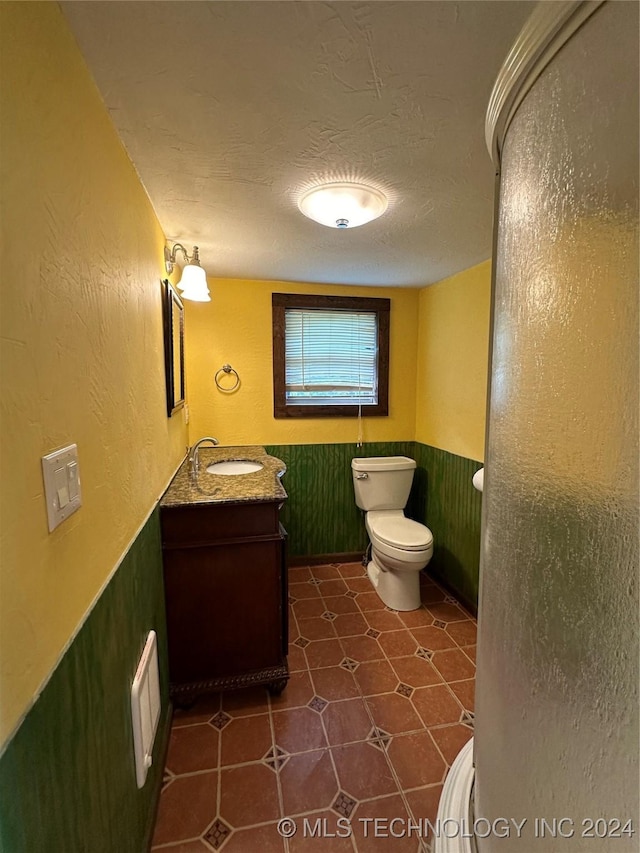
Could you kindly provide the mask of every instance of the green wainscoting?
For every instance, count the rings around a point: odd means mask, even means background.
[[[482,495],[472,485],[472,476],[483,464],[415,441],[414,457],[418,465],[414,481],[414,486],[408,509],[410,514],[427,525],[432,531],[434,538],[434,554],[427,571],[447,584],[472,610],[477,611],[478,593]]]
[[[140,853],[148,849],[162,776],[165,746],[168,733],[169,715],[165,617],[159,519],[156,508],[36,701],[0,759],[0,850],[5,853]],[[142,791],[136,785],[130,712],[130,687],[147,634],[151,628],[158,634],[163,711],[154,749],[153,763]]]
[[[288,533],[288,552],[290,558],[360,552],[364,553],[368,541],[362,513],[355,504],[351,470],[351,459],[358,456],[412,455],[414,442],[367,443],[360,449],[355,444],[271,445],[266,447],[267,452],[283,460],[288,468],[282,482],[289,496],[280,518]]]
[[[406,455],[416,460],[418,466],[407,510],[409,516],[428,525],[434,534],[435,549],[429,570],[439,577],[473,608],[477,607],[481,506],[481,495],[473,488],[471,480],[480,463],[416,442],[367,443],[360,450],[353,444],[291,445],[268,445],[266,451],[287,463],[287,471],[282,481],[289,496],[282,513],[282,519],[289,535],[289,557],[294,558],[364,552],[367,540],[362,514],[355,504],[350,464],[354,456]]]

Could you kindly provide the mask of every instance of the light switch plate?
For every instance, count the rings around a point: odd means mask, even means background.
[[[42,457],[42,463],[49,532],[53,531],[60,523],[81,507],[82,501],[79,471],[77,444],[72,444]]]

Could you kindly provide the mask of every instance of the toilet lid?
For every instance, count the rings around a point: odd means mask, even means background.
[[[370,519],[369,524],[371,532],[384,543],[402,549],[412,551],[423,550],[432,545],[433,541],[432,533],[426,526],[402,516],[388,517]]]

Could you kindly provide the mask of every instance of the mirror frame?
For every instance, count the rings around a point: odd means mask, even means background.
[[[167,278],[162,281],[163,290],[162,299],[166,386],[167,408],[167,416],[170,417],[185,405],[184,348],[184,306],[177,291]]]

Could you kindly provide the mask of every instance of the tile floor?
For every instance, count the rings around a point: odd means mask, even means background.
[[[314,850],[318,853],[415,853],[429,849],[417,830],[410,830],[408,820],[434,819],[445,774],[460,748],[473,734],[476,621],[450,596],[426,576],[421,579],[423,608],[409,613],[392,612],[381,603],[359,563],[290,569],[290,682],[281,696],[272,698],[261,687],[201,700],[189,710],[175,712],[153,848],[178,853],[303,853]],[[290,816],[297,825],[297,833],[287,840],[278,835],[277,821]]]

